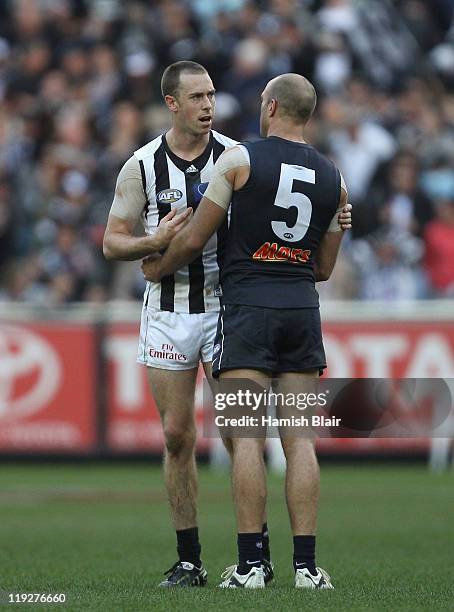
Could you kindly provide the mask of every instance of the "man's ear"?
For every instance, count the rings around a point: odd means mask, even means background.
[[[275,99],[271,99],[269,103],[268,104],[268,113],[270,117],[273,117],[275,115],[277,108],[277,102]]]
[[[176,112],[179,108],[178,102],[176,97],[170,95],[166,95],[164,98],[166,104],[168,109],[172,112]]]

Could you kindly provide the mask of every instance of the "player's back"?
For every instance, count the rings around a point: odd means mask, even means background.
[[[318,307],[318,295],[315,288],[314,261],[317,249],[339,205],[341,180],[339,172],[334,164],[310,145],[271,136],[257,141],[244,143],[250,158],[250,176],[244,187],[234,193],[232,201],[230,227],[221,275],[224,303],[289,308]]]

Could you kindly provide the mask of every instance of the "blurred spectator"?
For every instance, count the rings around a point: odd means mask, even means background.
[[[235,48],[232,69],[225,76],[221,84],[224,89],[242,101],[241,107],[240,128],[244,136],[249,137],[259,132],[259,120],[260,96],[268,80],[273,76],[268,66],[268,49],[265,43],[259,38],[250,38],[243,39]]]
[[[65,301],[77,300],[81,298],[90,280],[94,279],[96,272],[96,263],[93,251],[88,242],[78,234],[77,230],[73,225],[61,224],[57,229],[55,244],[45,249],[42,253],[40,262],[42,271],[46,278],[50,280],[51,291],[53,299]]]
[[[0,269],[7,261],[14,249],[14,236],[13,215],[11,193],[11,187],[6,178],[0,177]]]
[[[108,117],[111,110],[112,103],[116,96],[121,86],[121,77],[118,69],[116,53],[107,44],[99,44],[91,51],[90,58],[90,62],[92,74],[89,93],[90,102],[101,129],[106,127],[104,122]]]
[[[426,3],[421,0],[405,0],[401,4],[400,9],[408,27],[421,48],[425,51],[430,50],[439,40],[441,34],[437,26],[436,20],[430,18],[430,8]]]
[[[425,251],[425,267],[433,294],[433,297],[454,297],[454,199],[452,200],[441,200],[436,203],[436,218],[428,224],[424,233]]]
[[[328,0],[323,3],[322,8],[318,11],[317,16],[322,29],[334,32],[341,32],[348,34],[357,27],[358,17],[353,7],[351,0]]]
[[[320,35],[318,42],[318,52],[315,60],[314,77],[322,92],[329,94],[334,94],[339,91],[351,74],[352,66],[352,58],[344,39],[339,33],[333,32],[325,32]]]
[[[435,200],[443,199],[444,200],[454,200],[454,169],[453,160],[441,155],[438,159],[434,160],[433,164],[423,171],[421,177],[421,185],[424,192],[431,198]]]
[[[0,301],[5,302],[22,302],[43,305],[47,304],[48,288],[44,283],[40,282],[40,276],[41,272],[38,257],[32,256],[28,258],[19,258],[12,261],[3,269],[3,285],[0,289]]]
[[[348,186],[350,198],[355,202],[361,202],[366,196],[369,183],[379,163],[389,159],[394,153],[396,146],[395,142],[390,133],[377,123],[370,121],[363,117],[359,111],[354,110],[343,107],[340,112],[342,113],[342,128],[333,130],[329,137],[330,148],[336,160]]]
[[[423,248],[422,241],[408,233],[396,230],[385,228],[377,231],[368,238],[356,240],[351,252],[352,259],[358,274],[358,297],[362,299],[392,301],[417,299],[425,297],[425,289],[424,278],[418,264],[423,254]]]
[[[376,225],[385,225],[399,231],[421,236],[426,225],[434,216],[432,202],[420,188],[418,181],[419,175],[419,162],[415,154],[400,151],[383,167],[378,171],[371,185],[372,196],[367,208],[367,213],[369,217],[369,223]]]

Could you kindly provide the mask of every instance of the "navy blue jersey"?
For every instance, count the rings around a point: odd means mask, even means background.
[[[339,206],[341,181],[340,174],[335,165],[310,145],[294,142],[273,136],[253,142],[243,143],[249,152],[250,162],[250,176],[244,187],[233,193],[229,232],[221,269],[221,279],[224,303],[279,308],[294,308],[315,307],[319,305],[318,294],[315,288],[314,262],[319,244]]]

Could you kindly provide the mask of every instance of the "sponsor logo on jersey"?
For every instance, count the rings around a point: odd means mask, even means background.
[[[222,295],[223,295],[221,286],[216,286],[215,288],[214,286],[213,295],[216,297],[222,297]]]
[[[174,346],[167,343],[163,343],[160,349],[156,349],[152,347],[149,349],[149,353],[150,357],[154,358],[167,360],[172,361],[187,361],[187,357],[186,354],[176,352]]]
[[[159,192],[157,195],[157,199],[158,203],[171,204],[181,199],[183,195],[182,191],[178,189],[169,188]]]
[[[185,173],[190,174],[194,174],[198,172],[197,166],[196,168],[192,163],[186,170]]]
[[[264,242],[255,252],[252,257],[255,261],[270,261],[275,262],[284,261],[296,264],[303,263],[307,263],[311,254],[311,250],[305,250],[298,248],[293,248],[286,246],[281,246],[275,242],[272,243],[268,242]]]

